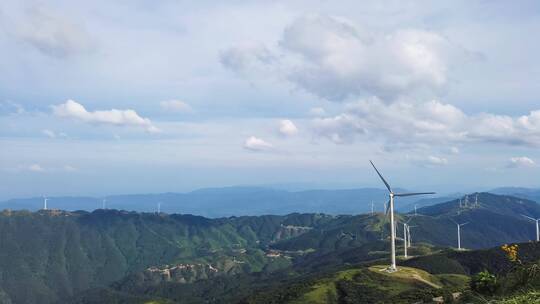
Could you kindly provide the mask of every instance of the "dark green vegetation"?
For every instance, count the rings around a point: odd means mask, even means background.
[[[484,269],[499,274],[489,263],[505,266],[505,255],[480,251],[465,252],[443,251],[442,247],[455,245],[455,225],[448,219],[455,218],[459,221],[471,221],[462,232],[463,245],[468,248],[485,248],[515,241],[526,241],[534,236],[534,225],[518,215],[540,216],[540,208],[536,203],[520,199],[481,193],[479,197],[480,207],[460,210],[454,201],[421,209],[422,215],[397,215],[400,221],[410,220],[414,246],[409,253],[420,257],[407,261],[408,266],[429,271],[434,284],[444,287],[440,290],[416,279],[380,277],[379,273],[366,270],[367,266],[387,263],[388,249],[388,226],[382,215],[334,216],[318,214],[292,214],[284,216],[252,216],[211,219],[197,216],[126,212],[111,210],[98,210],[91,213],[85,212],[42,211],[33,213],[25,211],[5,211],[0,214],[0,299],[3,303],[145,303],[151,300],[166,303],[282,303],[324,298],[331,302],[352,303],[370,295],[368,291],[357,292],[373,285],[380,285],[381,289],[370,296],[398,302],[464,288],[468,276]],[[538,248],[521,251],[525,258],[529,254],[535,259]],[[403,251],[398,240],[398,255]],[[511,264],[499,271],[509,271]]]

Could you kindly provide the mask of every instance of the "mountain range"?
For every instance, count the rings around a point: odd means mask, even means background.
[[[377,260],[384,261],[388,255],[388,223],[383,213],[352,215],[329,215],[320,213],[254,216],[237,216],[213,219],[200,216],[158,213],[144,213],[112,210],[80,211],[42,210],[37,212],[4,210],[0,215],[0,298],[5,303],[104,303],[103,298],[121,299],[137,290],[138,299],[167,299],[181,295],[179,303],[208,303],[211,296],[215,303],[223,303],[226,295],[243,298],[256,286],[264,286],[265,280],[277,277],[292,279],[352,263]],[[471,223],[462,230],[462,243],[466,248],[475,249],[487,248],[510,242],[526,242],[534,238],[534,225],[520,214],[540,218],[540,205],[527,199],[483,193],[468,195],[479,199],[476,206],[459,207],[459,199],[417,209],[418,213],[398,214],[397,219],[401,222],[407,221],[412,225],[413,255],[425,255],[456,244],[456,228],[452,220]],[[218,287],[235,286],[236,293],[221,291]],[[398,236],[403,232],[398,224]],[[398,253],[401,245],[398,240]]]
[[[169,213],[194,214],[212,218],[221,217],[251,215],[263,215],[268,214],[283,215],[295,212],[306,213],[345,214],[355,214],[371,212],[371,202],[374,201],[374,209],[380,211],[387,200],[387,190],[372,188],[325,190],[311,190],[293,191],[262,187],[227,187],[225,188],[207,188],[185,193],[137,194],[108,196],[99,198],[93,197],[48,197],[49,208],[73,211],[80,210],[91,211],[102,208],[105,199],[106,208],[142,212],[153,212],[157,210],[157,204],[161,203],[161,211]],[[16,199],[0,202],[0,208],[4,209],[37,211],[43,207],[43,197],[34,197],[32,198]],[[445,201],[457,197],[457,195],[434,197],[427,197],[419,201],[413,198],[401,198],[396,210],[409,211],[414,209],[414,205],[423,206]],[[395,191],[406,191],[400,188]]]

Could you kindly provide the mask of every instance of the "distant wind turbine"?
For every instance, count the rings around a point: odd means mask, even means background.
[[[374,203],[375,202],[371,201],[371,215],[374,215]]]
[[[461,245],[461,238],[460,234],[461,230],[461,227],[469,223],[469,222],[462,223],[460,224],[452,220],[456,225],[457,227],[457,236],[458,250],[462,250]]]
[[[525,215],[521,215],[533,221],[535,221],[536,225],[536,241],[539,242],[540,240],[540,229],[539,224],[540,218],[536,219],[533,218]]]
[[[49,199],[45,197],[44,198],[43,196],[44,200],[43,210],[47,210],[47,202]]]
[[[106,201],[105,197],[102,201],[102,209],[105,210],[106,208]]]
[[[388,206],[385,211],[390,213],[391,233],[391,264],[387,270],[389,272],[393,272],[397,271],[396,263],[395,242],[396,236],[394,214],[394,197],[400,197],[411,196],[429,194],[434,194],[434,192],[405,193],[394,193],[391,188],[387,181],[386,181],[378,170],[375,166],[372,161],[369,161],[378,175],[382,181],[385,185],[389,193]]]
[[[161,202],[158,202],[157,211],[158,214],[162,213],[161,212]]]
[[[408,229],[408,225],[407,223],[403,223],[403,230],[404,252],[404,257],[407,258],[408,258],[407,252],[408,244],[408,235],[407,233]]]
[[[415,217],[417,214],[417,204],[415,204],[414,207]]]
[[[410,228],[418,227],[417,225],[413,226],[409,225],[407,225],[408,237],[408,247],[410,248],[412,245],[412,239],[410,231]]]

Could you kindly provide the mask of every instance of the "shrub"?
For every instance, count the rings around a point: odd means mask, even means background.
[[[499,286],[496,276],[490,273],[486,270],[483,271],[478,273],[479,274],[474,275],[471,281],[471,289],[481,294],[488,295],[493,295],[497,290]]]

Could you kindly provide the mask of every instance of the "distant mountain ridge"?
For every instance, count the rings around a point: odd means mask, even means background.
[[[373,188],[345,189],[333,190],[313,190],[291,191],[261,187],[228,187],[224,188],[206,188],[185,193],[136,194],[126,195],[115,195],[102,198],[88,197],[49,197],[48,208],[72,211],[80,210],[91,211],[102,208],[103,199],[106,199],[106,208],[142,212],[153,212],[157,210],[157,206],[161,201],[161,211],[169,213],[194,214],[212,218],[234,216],[271,214],[282,215],[298,212],[302,213],[355,214],[370,212],[372,200],[376,211],[381,211],[387,199],[387,190]],[[43,198],[38,197],[23,199],[12,199],[0,203],[0,209],[25,210],[35,211],[41,209],[43,205]],[[417,198],[402,198],[396,205],[396,209],[402,211],[413,210]],[[441,200],[428,201],[426,196],[424,203],[435,203]],[[395,191],[406,191],[400,188]]]
[[[496,188],[489,191],[491,193],[502,195],[509,195],[511,196],[523,198],[535,201],[540,204],[540,189],[538,188],[511,187],[498,187],[500,188]]]

